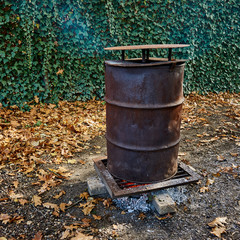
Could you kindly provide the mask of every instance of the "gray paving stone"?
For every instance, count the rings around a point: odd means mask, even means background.
[[[155,208],[160,215],[163,215],[167,213],[172,213],[176,212],[176,204],[172,198],[171,198],[169,194],[165,193],[156,193],[158,194],[153,194],[153,199],[152,203]]]

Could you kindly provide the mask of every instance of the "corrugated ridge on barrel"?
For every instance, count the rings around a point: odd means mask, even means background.
[[[107,123],[107,132],[108,170],[114,175],[119,178],[137,182],[154,182],[169,178],[175,174],[177,170],[177,159],[180,136],[180,129],[182,102],[184,101],[182,87],[183,81],[184,63],[177,63],[174,67],[173,64],[148,66],[130,67],[123,66],[124,62],[118,66],[114,63],[106,61],[106,69],[105,73],[106,89],[107,115],[106,119]],[[128,61],[127,66],[131,65]]]

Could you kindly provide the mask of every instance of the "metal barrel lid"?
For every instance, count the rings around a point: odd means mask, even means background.
[[[129,50],[146,49],[166,49],[179,48],[188,47],[191,45],[185,44],[153,44],[151,45],[136,45],[124,46],[108,47],[103,49],[106,50]]]
[[[169,49],[168,57],[168,61],[171,61],[172,59],[172,49],[175,48],[179,48],[188,47],[191,45],[185,44],[151,44],[149,45],[136,45],[122,46],[108,47],[103,49],[106,50],[118,50],[122,51],[122,61],[126,60],[125,59],[125,50],[142,50],[142,63],[144,63],[149,60],[149,50],[154,49]]]

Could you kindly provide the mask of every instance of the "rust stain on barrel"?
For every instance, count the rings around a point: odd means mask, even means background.
[[[107,130],[106,137],[107,141],[108,163],[108,169],[110,173],[119,178],[131,181],[143,183],[155,182],[170,178],[177,172],[177,161],[180,137],[180,129],[182,105],[184,100],[183,93],[183,77],[185,64],[181,61],[173,64],[168,62],[166,64],[154,62],[154,64],[148,63],[141,64],[135,61],[105,61],[106,68],[105,73],[106,94],[105,98],[107,105],[106,109],[107,113],[106,118]]]

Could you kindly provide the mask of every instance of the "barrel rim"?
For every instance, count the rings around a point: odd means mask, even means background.
[[[131,68],[138,67],[153,67],[160,66],[168,68],[170,67],[171,68],[174,64],[174,67],[181,67],[185,66],[185,62],[188,60],[182,59],[182,60],[164,61],[155,61],[148,63],[141,63],[129,61],[130,59],[128,60],[123,61],[121,60],[105,60],[105,65],[120,67]]]

